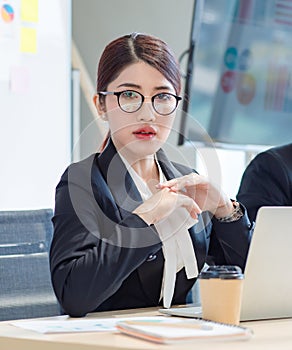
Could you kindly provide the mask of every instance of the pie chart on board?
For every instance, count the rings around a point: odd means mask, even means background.
[[[1,17],[4,21],[8,23],[13,21],[14,17],[14,11],[11,5],[7,4],[3,4],[1,8]]]

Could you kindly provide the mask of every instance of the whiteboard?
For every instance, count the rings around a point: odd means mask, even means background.
[[[0,2],[0,143],[1,164],[0,173],[0,210],[36,209],[54,206],[54,200],[55,188],[62,173],[71,160],[71,17],[71,1],[63,0],[10,0]]]

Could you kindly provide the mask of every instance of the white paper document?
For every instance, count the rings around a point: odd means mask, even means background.
[[[130,319],[134,321],[146,320],[151,321],[161,318],[161,316],[151,317],[135,317],[119,318],[121,317],[113,318],[72,318],[67,315],[62,316],[52,317],[50,318],[13,321],[9,323],[17,327],[45,334],[52,333],[67,333],[90,332],[106,332],[104,331],[112,332],[117,331],[116,326],[117,323],[126,320]]]

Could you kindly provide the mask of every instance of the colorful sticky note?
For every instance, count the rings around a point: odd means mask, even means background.
[[[27,67],[23,66],[13,66],[11,67],[10,78],[10,88],[11,92],[15,93],[19,93],[22,94],[27,92],[29,87],[29,72]]]
[[[20,31],[20,51],[26,53],[36,53],[37,51],[37,34],[36,29],[32,28],[24,27],[22,27]]]
[[[21,0],[21,20],[27,22],[38,22],[38,0]]]

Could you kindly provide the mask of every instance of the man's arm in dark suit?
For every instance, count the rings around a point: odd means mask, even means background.
[[[258,209],[262,206],[279,206],[288,205],[290,189],[289,177],[287,173],[287,168],[283,162],[283,161],[274,150],[268,150],[257,155],[250,163],[247,167],[242,177],[239,189],[237,196],[237,200],[244,204],[248,211],[250,219],[255,221]]]

